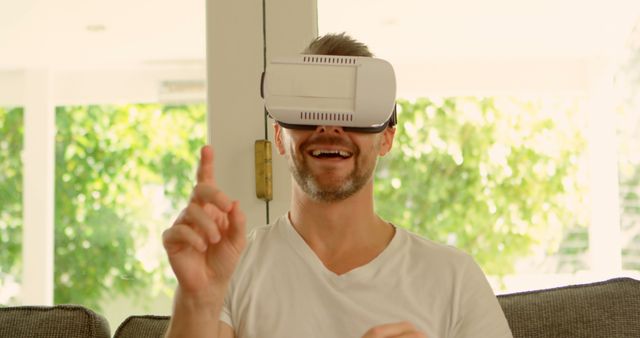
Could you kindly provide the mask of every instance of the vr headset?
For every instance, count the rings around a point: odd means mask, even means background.
[[[389,126],[395,126],[397,122],[395,104],[396,86],[395,75],[391,64],[384,60],[367,57],[317,55],[298,55],[298,56],[274,59],[267,66],[261,80],[261,92],[267,113],[282,127],[292,129],[314,129],[319,125],[341,126],[346,131],[377,133]]]

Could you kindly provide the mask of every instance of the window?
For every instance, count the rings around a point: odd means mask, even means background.
[[[0,107],[0,245],[2,249],[0,253],[0,304],[15,304],[19,295],[22,266],[22,164],[21,154],[23,149],[23,108]]]
[[[423,2],[379,2],[369,8],[366,16],[359,15],[360,7],[333,0],[318,1],[319,34],[344,31],[368,45],[376,56],[391,61],[396,72],[399,103],[399,125],[393,151],[378,163],[375,207],[386,219],[439,242],[451,244],[471,254],[489,276],[495,291],[508,292],[593,281],[623,275],[640,276],[640,124],[639,109],[640,39],[636,29],[628,64],[618,77],[633,85],[621,102],[613,81],[619,51],[640,11],[636,3],[613,8],[602,3],[558,4],[549,2],[461,4],[445,4],[435,7]],[[615,114],[621,117],[616,135]]]
[[[621,101],[617,117],[618,147],[618,171],[620,186],[620,210],[622,241],[622,264],[624,269],[640,271],[640,97],[638,93],[640,88],[640,22],[631,35],[623,64],[618,74],[617,81]]]
[[[55,303],[72,303],[81,304],[105,314],[112,323],[119,323],[136,307],[145,312],[168,313],[175,284],[162,247],[161,234],[171,223],[186,202],[192,188],[199,149],[206,141],[205,105],[166,106],[155,104],[134,104],[136,105],[66,106],[56,108],[55,244]]]
[[[521,281],[507,280],[506,276],[536,273],[573,273],[590,268],[583,256],[587,243],[584,237],[588,223],[586,174],[585,119],[581,108],[584,104],[579,98],[533,99],[494,97],[447,97],[400,101],[395,148],[378,166],[376,192],[378,211],[387,219],[435,241],[455,246],[471,254],[489,275],[496,277],[496,283],[512,282],[507,287],[522,287]]]
[[[5,15],[17,19],[5,21],[0,30],[4,42],[0,50],[0,130],[0,305],[50,305],[54,303],[78,303],[105,314],[114,329],[126,315],[149,312],[162,314],[170,311],[170,294],[174,289],[159,235],[171,222],[191,191],[198,149],[205,141],[205,100],[206,74],[204,1],[155,3],[150,16],[150,6],[125,3],[107,8],[93,3],[78,7],[71,15],[48,3],[28,4],[15,3],[2,6]],[[58,29],[52,30],[50,21],[40,19],[42,13],[56,13]],[[23,107],[20,119],[13,112],[15,106]]]
[[[640,149],[637,145],[640,145],[640,115],[637,108],[630,110],[624,110],[621,114],[619,128],[619,140],[620,144],[619,159],[619,169],[620,191],[622,244],[622,263],[624,269],[640,271],[640,159],[638,156]]]

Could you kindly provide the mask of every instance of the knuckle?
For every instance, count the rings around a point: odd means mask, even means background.
[[[194,195],[198,200],[217,201],[223,200],[225,198],[225,194],[220,190],[210,184],[204,183],[198,183],[194,189]]]
[[[198,183],[194,186],[192,194],[196,198],[202,195],[206,188],[206,185],[202,183]]]
[[[188,218],[196,213],[199,206],[195,203],[192,202],[188,204],[184,211],[185,217],[186,218]]]
[[[366,336],[374,337],[378,337],[382,332],[381,333],[382,329],[379,327],[374,327],[367,331]]]
[[[197,184],[193,186],[191,193],[191,197],[192,199],[197,197],[198,196],[199,186],[202,184],[198,183]]]
[[[172,243],[173,243],[179,240],[181,227],[180,225],[177,225],[163,231],[162,236],[162,241],[164,246],[166,247]]]
[[[173,224],[174,226],[181,223],[184,220],[187,208],[185,207],[186,208],[182,209],[176,218]]]
[[[220,190],[218,189],[214,189],[212,194],[214,199],[214,200],[219,201],[223,200],[225,198],[225,194]]]
[[[162,239],[163,243],[167,243],[171,235],[170,230],[171,232],[171,229],[167,229],[162,232]]]
[[[185,225],[181,224],[177,224],[166,230],[163,233],[164,236],[169,237],[178,235],[182,233],[184,233],[183,232]]]

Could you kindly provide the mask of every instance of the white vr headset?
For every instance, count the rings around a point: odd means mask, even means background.
[[[267,112],[277,123],[286,128],[297,129],[313,129],[320,125],[331,125],[343,127],[345,131],[376,133],[382,131],[388,126],[394,126],[397,120],[395,108],[396,82],[392,65],[385,60],[367,57],[316,55],[299,55],[292,57],[275,59],[270,62],[262,75],[261,92]]]

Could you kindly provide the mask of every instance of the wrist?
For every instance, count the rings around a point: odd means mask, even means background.
[[[174,306],[180,308],[184,311],[194,312],[218,310],[222,307],[227,288],[227,285],[212,287],[196,291],[188,291],[183,289],[178,285],[174,299]]]

